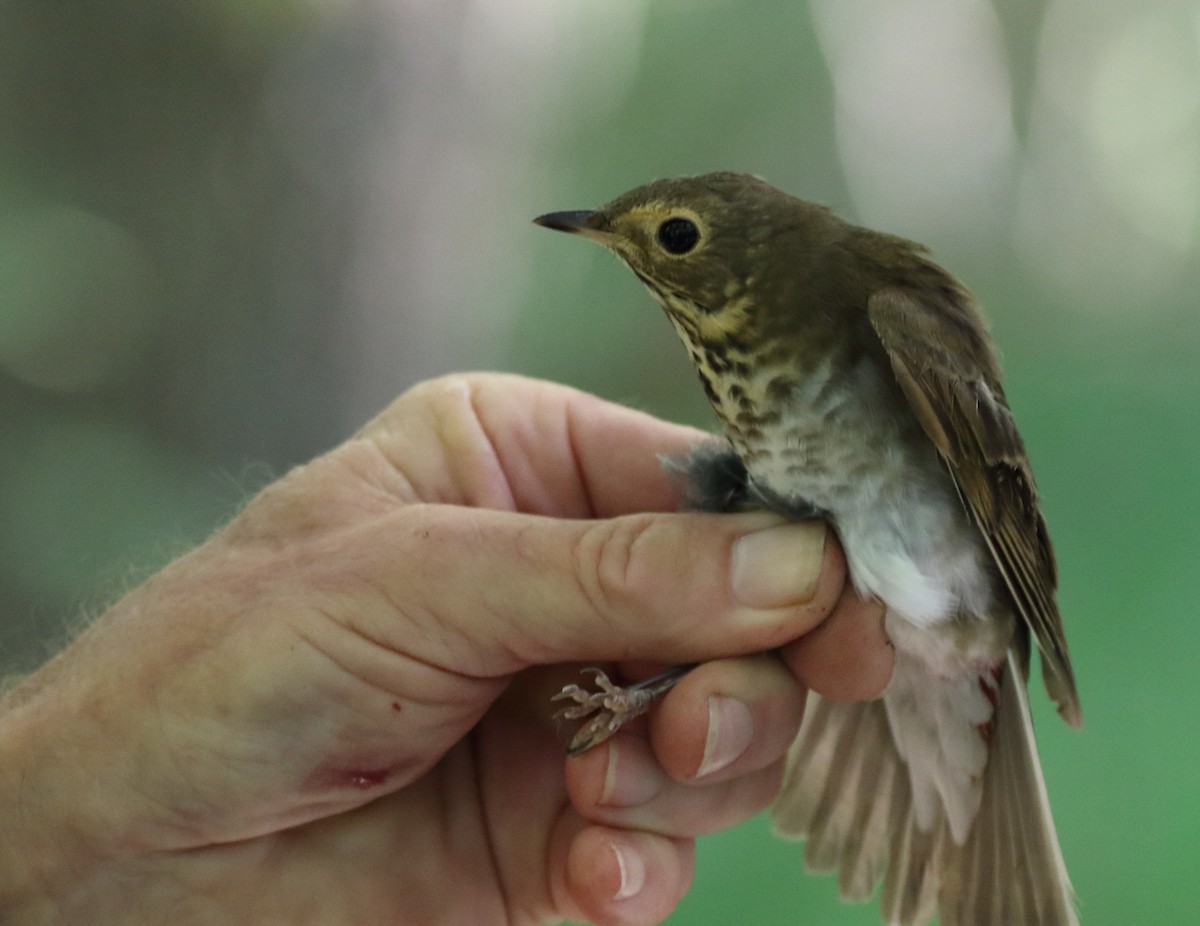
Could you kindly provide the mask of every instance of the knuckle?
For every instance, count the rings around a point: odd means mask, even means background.
[[[423,381],[412,386],[402,397],[408,397],[425,401],[435,401],[441,397],[459,395],[471,387],[471,378],[469,374],[457,373],[451,373]]]
[[[646,554],[654,524],[653,516],[646,515],[632,515],[597,523],[582,533],[576,546],[576,571],[585,597],[598,613],[619,618],[644,609],[651,598],[655,585],[653,565]]]
[[[379,421],[404,421],[414,416],[427,418],[435,422],[444,419],[457,419],[464,415],[472,415],[477,395],[492,391],[500,378],[494,375],[477,373],[451,373],[416,383],[396,398],[378,417]]]
[[[436,417],[457,413],[470,404],[470,396],[474,386],[472,378],[465,374],[450,374],[426,381],[415,386],[402,396],[401,400],[406,398],[428,408]]]
[[[469,406],[473,379],[471,374],[450,374],[416,383],[392,400],[390,404],[359,429],[356,436],[378,440],[383,439],[394,433],[410,433],[414,422],[435,422],[444,417],[453,417],[465,406]]]

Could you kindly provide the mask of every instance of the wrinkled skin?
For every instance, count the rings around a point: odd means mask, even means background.
[[[778,786],[783,755],[801,720],[806,687],[843,697],[874,697],[889,680],[892,659],[878,607],[845,590],[842,552],[819,524],[780,526],[770,515],[674,514],[680,494],[655,455],[684,452],[700,435],[562,387],[513,377],[478,375],[435,380],[410,390],[351,440],[265,489],[228,526],[128,595],[0,704],[0,921],[25,923],[322,924],[465,923],[532,924],[584,918],[600,924],[653,924],[668,915],[690,884],[695,836],[735,824],[768,804]],[[582,758],[565,760],[548,698],[586,662],[634,675],[664,663],[707,660],[643,719]],[[772,557],[791,565],[777,579],[762,581]]]

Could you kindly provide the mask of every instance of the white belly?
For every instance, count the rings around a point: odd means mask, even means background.
[[[875,365],[867,361],[833,379],[827,363],[810,372],[795,387],[782,421],[766,430],[760,441],[730,431],[731,439],[747,463],[752,483],[786,499],[805,500],[826,513],[838,532],[846,553],[852,581],[862,594],[879,598],[899,617],[917,627],[928,627],[960,615],[987,616],[994,606],[986,546],[967,514],[931,443],[912,439],[913,423],[882,381]],[[750,398],[765,400],[766,384],[784,371],[763,370],[750,382]]]

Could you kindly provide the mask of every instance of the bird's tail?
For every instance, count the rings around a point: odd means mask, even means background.
[[[780,835],[807,839],[805,861],[810,871],[838,873],[842,898],[852,901],[869,900],[878,882],[883,881],[882,910],[885,921],[893,926],[924,926],[937,912],[942,926],[1078,926],[1072,892],[1056,837],[1036,749],[1024,679],[1011,651],[1001,677],[979,809],[962,845],[956,843],[943,810],[926,826],[918,824],[909,770],[896,747],[884,702],[838,702],[811,697],[804,725],[791,753],[787,775],[772,815]]]

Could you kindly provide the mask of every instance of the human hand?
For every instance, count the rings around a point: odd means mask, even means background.
[[[700,435],[554,384],[479,374],[432,381],[409,391],[353,439],[266,488],[224,530],[129,594],[67,649],[0,703],[0,921],[16,923],[538,923],[583,918],[605,924],[654,923],[666,916],[689,886],[694,836],[737,823],[770,802],[802,714],[806,684],[833,696],[870,697],[882,690],[892,670],[880,609],[845,589],[842,552],[820,525],[785,525],[769,515],[674,514],[680,495],[655,456],[681,452]],[[642,721],[582,757],[564,761],[548,698],[585,664],[608,660],[626,675],[669,663],[711,660],[690,674]],[[782,659],[761,653],[786,644]]]

